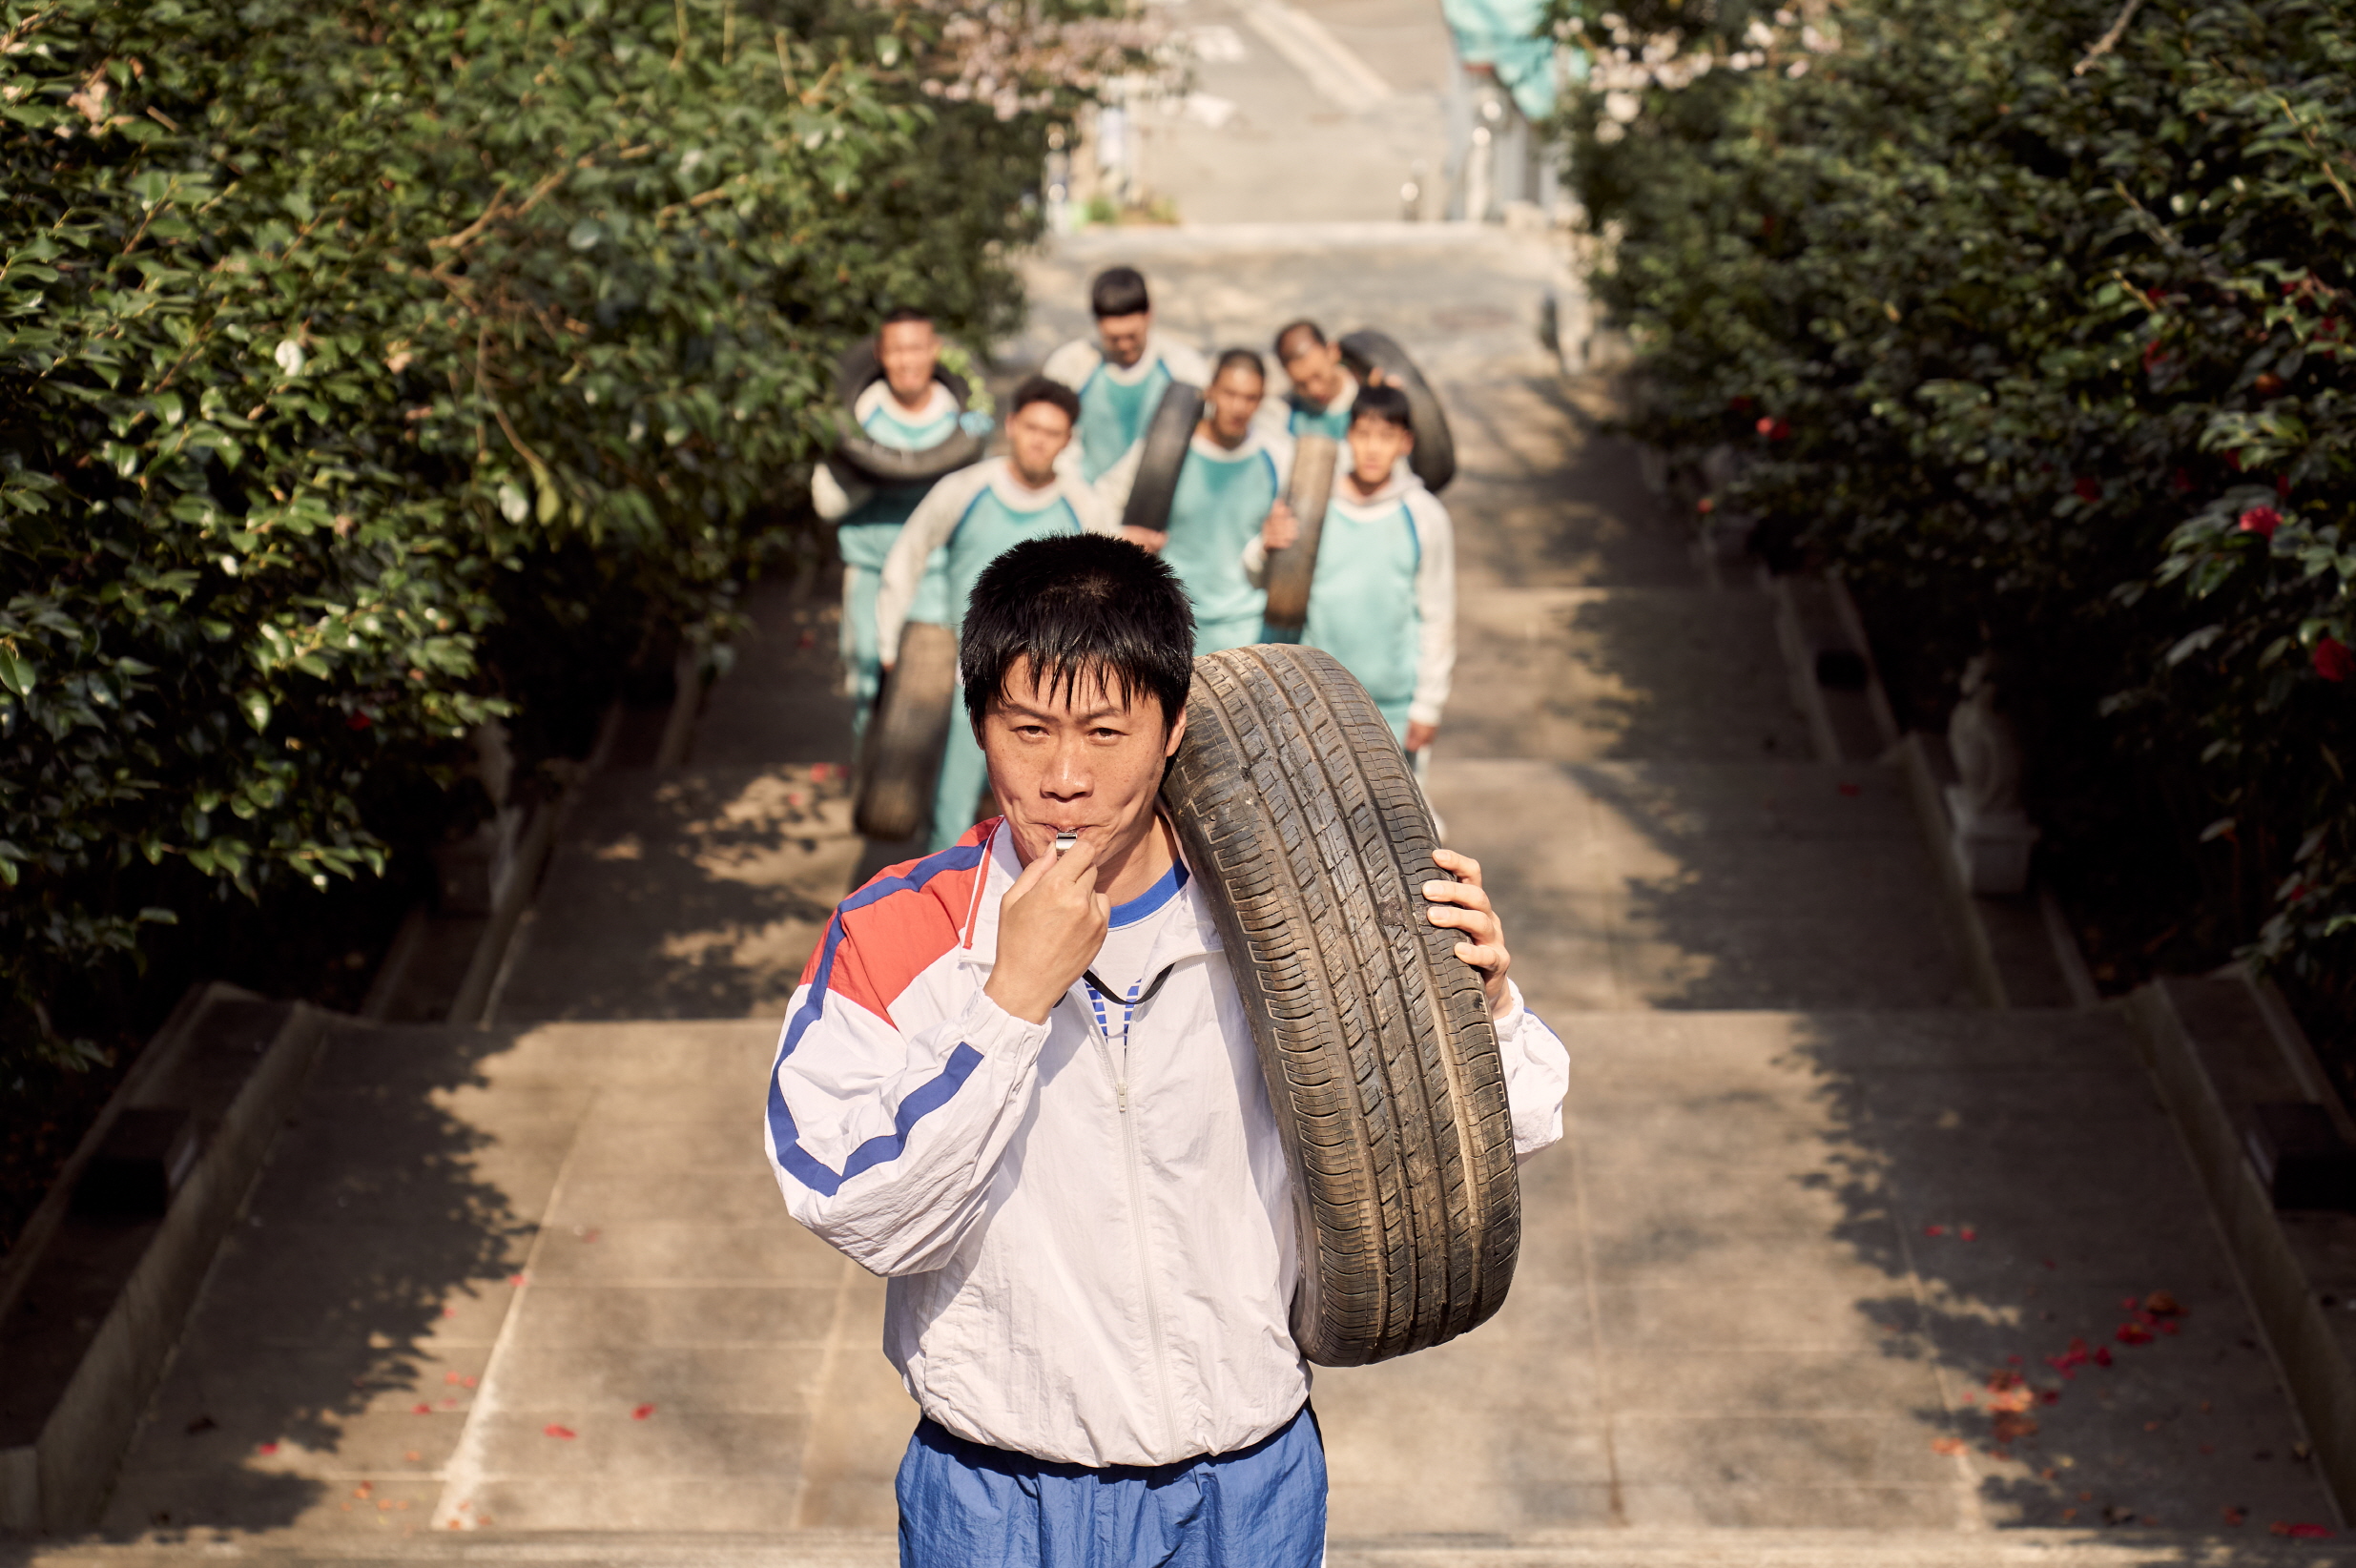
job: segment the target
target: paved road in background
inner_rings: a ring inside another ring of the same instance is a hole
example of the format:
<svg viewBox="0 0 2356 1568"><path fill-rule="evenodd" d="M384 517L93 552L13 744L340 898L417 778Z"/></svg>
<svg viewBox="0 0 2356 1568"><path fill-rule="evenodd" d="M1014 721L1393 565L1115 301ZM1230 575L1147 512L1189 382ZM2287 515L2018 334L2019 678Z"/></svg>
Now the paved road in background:
<svg viewBox="0 0 2356 1568"><path fill-rule="evenodd" d="M1453 55L1437 7L1410 0L1304 0L1292 6L1256 0L1177 0L1155 10L1184 39L1193 66L1188 96L1140 111L1138 176L1147 190L1169 200L1182 223L1391 221L1404 217L1400 186L1421 171L1423 216L1438 217L1446 141L1442 104Z"/></svg>

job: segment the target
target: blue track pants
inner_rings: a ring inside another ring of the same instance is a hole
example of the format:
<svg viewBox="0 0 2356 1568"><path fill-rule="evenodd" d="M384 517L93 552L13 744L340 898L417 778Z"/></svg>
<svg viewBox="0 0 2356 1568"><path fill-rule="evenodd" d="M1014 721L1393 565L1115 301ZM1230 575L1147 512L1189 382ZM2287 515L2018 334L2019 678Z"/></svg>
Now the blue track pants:
<svg viewBox="0 0 2356 1568"><path fill-rule="evenodd" d="M897 1476L901 1568L1317 1568L1323 1559L1327 1503L1326 1461L1313 1413L1305 1408L1289 1424L1247 1450L1158 1466L1092 1468L1044 1461L966 1441L926 1418L917 1429Z"/></svg>

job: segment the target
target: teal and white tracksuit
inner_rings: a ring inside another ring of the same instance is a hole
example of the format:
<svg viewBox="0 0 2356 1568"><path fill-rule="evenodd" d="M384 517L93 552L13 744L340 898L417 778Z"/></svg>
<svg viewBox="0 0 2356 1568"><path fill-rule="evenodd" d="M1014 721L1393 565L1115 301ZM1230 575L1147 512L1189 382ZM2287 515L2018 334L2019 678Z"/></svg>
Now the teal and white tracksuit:
<svg viewBox="0 0 2356 1568"><path fill-rule="evenodd" d="M1042 491L1022 485L1008 460L1000 456L940 479L909 516L882 568L875 610L880 646L897 650L902 627L910 620L928 620L959 631L971 591L986 567L1008 548L1032 539L1089 532L1118 536L1118 524L1091 489L1065 473ZM987 775L983 756L971 727L961 714L953 717L936 789L930 847L935 852L952 846L977 819L976 806Z"/></svg>
<svg viewBox="0 0 2356 1568"><path fill-rule="evenodd" d="M1134 366L1123 368L1108 363L1097 344L1078 339L1054 351L1042 366L1042 374L1073 389L1083 404L1077 439L1068 450L1084 480L1094 485L1140 441L1166 389L1174 380L1204 388L1209 382L1209 366L1200 353L1149 333L1144 352Z"/></svg>
<svg viewBox="0 0 2356 1568"><path fill-rule="evenodd" d="M1452 520L1444 506L1402 464L1372 497L1356 500L1347 473L1347 448L1343 474L1337 478L1323 526L1301 643L1332 652L1364 685L1402 740L1409 722L1438 724L1451 687L1455 650L1455 572ZM1250 581L1264 585L1267 554L1256 533L1242 552L1241 563Z"/></svg>
<svg viewBox="0 0 2356 1568"><path fill-rule="evenodd" d="M1344 375L1342 390L1332 402L1319 407L1309 404L1296 388L1286 393L1281 399L1271 399L1262 406L1274 417L1270 423L1292 438L1312 434L1326 436L1339 443L1347 437L1359 386L1354 377Z"/></svg>
<svg viewBox="0 0 2356 1568"><path fill-rule="evenodd" d="M837 547L846 570L839 644L847 691L854 700L854 734L863 730L880 685L880 650L876 617L876 601L883 566L905 523L932 485L870 485L822 463L813 475L813 498L820 518L836 523ZM863 430L879 444L904 451L920 451L941 444L957 431L961 409L947 388L936 381L927 403L913 415L890 396L888 385L878 379L860 395L853 413ZM932 596L919 603L932 613L917 613L913 618L940 621L937 583Z"/></svg>
<svg viewBox="0 0 2356 1568"><path fill-rule="evenodd" d="M1289 481L1292 455L1290 439L1254 427L1233 450L1220 445L1197 428L1179 474L1161 557L1186 586L1196 618L1195 652L1207 653L1260 642L1266 601L1265 589L1247 576L1242 560L1244 547L1258 536L1264 521Z"/></svg>

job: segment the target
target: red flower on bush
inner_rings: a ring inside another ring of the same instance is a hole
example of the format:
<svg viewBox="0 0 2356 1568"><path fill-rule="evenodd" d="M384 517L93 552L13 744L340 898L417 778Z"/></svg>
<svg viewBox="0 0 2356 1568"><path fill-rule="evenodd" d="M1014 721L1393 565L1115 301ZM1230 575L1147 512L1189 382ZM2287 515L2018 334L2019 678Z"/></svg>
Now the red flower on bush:
<svg viewBox="0 0 2356 1568"><path fill-rule="evenodd" d="M347 728L353 731L364 731L372 727L373 719L364 712L355 711L348 715L346 720Z"/></svg>
<svg viewBox="0 0 2356 1568"><path fill-rule="evenodd" d="M1771 441L1781 441L1788 438L1791 432L1789 424L1784 419L1763 416L1754 423L1757 433Z"/></svg>
<svg viewBox="0 0 2356 1568"><path fill-rule="evenodd" d="M2143 368L2148 372L2154 372L2166 362L2169 357L2160 341L2155 340L2146 344L2142 352L2141 359Z"/></svg>
<svg viewBox="0 0 2356 1568"><path fill-rule="evenodd" d="M1716 508L1716 503L1713 497L1705 496L1697 502L1697 511L1705 515L1712 513Z"/></svg>
<svg viewBox="0 0 2356 1568"><path fill-rule="evenodd" d="M2323 679L2336 683L2345 682L2356 676L2356 653L2336 638L2326 635L2319 640L2311 654L2313 668Z"/></svg>
<svg viewBox="0 0 2356 1568"><path fill-rule="evenodd" d="M2175 469L2171 477L2171 486L2178 495L2189 493L2194 487L2195 482L2189 472L2181 467Z"/></svg>
<svg viewBox="0 0 2356 1568"><path fill-rule="evenodd" d="M2281 514L2273 507L2261 505L2246 509L2240 516L2238 525L2240 531L2257 534L2270 540L2282 522Z"/></svg>
<svg viewBox="0 0 2356 1568"><path fill-rule="evenodd" d="M2276 477L2275 487L2278 496L2286 499L2290 488L2290 481L2286 474Z"/></svg>
<svg viewBox="0 0 2356 1568"><path fill-rule="evenodd" d="M1729 401L1729 409L1738 414L1747 414L1753 406L1753 401L1748 395L1738 395Z"/></svg>
<svg viewBox="0 0 2356 1568"><path fill-rule="evenodd" d="M2080 477L2075 482L2074 488L2075 493L2079 500L2090 505L2100 501L2104 495L2100 481L2091 477Z"/></svg>

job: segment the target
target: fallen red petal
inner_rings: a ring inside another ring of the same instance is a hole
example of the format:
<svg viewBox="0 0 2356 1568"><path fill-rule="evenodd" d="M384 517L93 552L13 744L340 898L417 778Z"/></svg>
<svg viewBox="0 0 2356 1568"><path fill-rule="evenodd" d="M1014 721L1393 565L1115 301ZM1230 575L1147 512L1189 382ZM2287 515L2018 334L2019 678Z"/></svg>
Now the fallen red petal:
<svg viewBox="0 0 2356 1568"><path fill-rule="evenodd" d="M632 1418L636 1420L646 1420L654 1413L656 1407L651 1403L644 1403L635 1407L632 1412Z"/></svg>
<svg viewBox="0 0 2356 1568"><path fill-rule="evenodd" d="M259 1443L257 1447L257 1452L261 1455L274 1455L279 1452L279 1445L276 1440Z"/></svg>
<svg viewBox="0 0 2356 1568"><path fill-rule="evenodd" d="M412 1414L425 1415L432 1413L432 1408L428 1403L419 1402L412 1407Z"/></svg>
<svg viewBox="0 0 2356 1568"><path fill-rule="evenodd" d="M569 1440L577 1436L573 1431L560 1424L551 1423L543 1428L544 1435L553 1438Z"/></svg>
<svg viewBox="0 0 2356 1568"><path fill-rule="evenodd" d="M1939 1225L1925 1225L1925 1234L1933 1237L1943 1236L1946 1232L1946 1227Z"/></svg>

